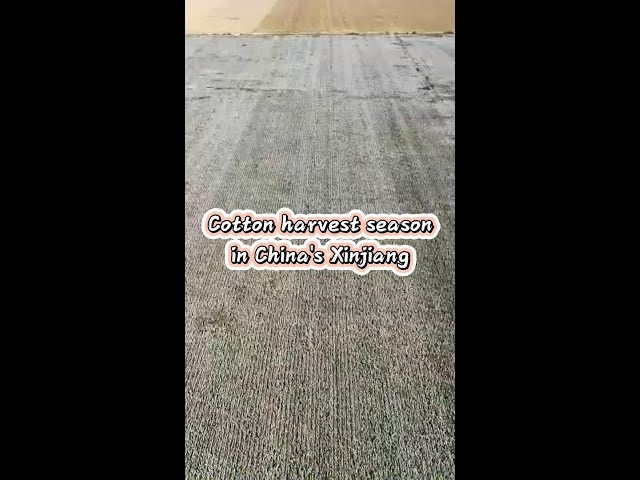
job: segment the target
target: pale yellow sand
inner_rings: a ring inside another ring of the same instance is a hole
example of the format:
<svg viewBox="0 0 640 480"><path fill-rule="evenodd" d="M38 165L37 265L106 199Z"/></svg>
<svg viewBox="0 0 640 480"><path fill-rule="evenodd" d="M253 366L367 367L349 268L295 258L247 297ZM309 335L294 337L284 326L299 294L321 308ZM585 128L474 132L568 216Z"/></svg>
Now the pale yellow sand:
<svg viewBox="0 0 640 480"><path fill-rule="evenodd" d="M251 33L267 15L278 0L185 0L185 34L196 34L203 33L207 34L220 33Z"/></svg>
<svg viewBox="0 0 640 480"><path fill-rule="evenodd" d="M382 33L386 32L395 33L402 32L433 33L454 32L455 0L279 0L264 21L257 27L256 32L273 33L344 33L353 32L364 33L375 32Z"/></svg>
<svg viewBox="0 0 640 480"><path fill-rule="evenodd" d="M382 33L386 32L393 33L432 33L453 32L455 28L455 0L185 0L186 33Z"/></svg>

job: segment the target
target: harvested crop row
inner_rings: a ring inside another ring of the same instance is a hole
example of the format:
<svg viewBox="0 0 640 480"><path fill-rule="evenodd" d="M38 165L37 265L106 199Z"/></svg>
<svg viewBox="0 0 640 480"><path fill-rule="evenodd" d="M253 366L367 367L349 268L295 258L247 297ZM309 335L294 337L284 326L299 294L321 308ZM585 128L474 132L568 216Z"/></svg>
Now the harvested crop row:
<svg viewBox="0 0 640 480"><path fill-rule="evenodd" d="M185 479L344 478L454 478L455 468L455 189L455 39L450 36L271 36L206 36L185 38ZM204 214L210 209L249 209L260 213L277 212L282 206L300 214L346 213L356 208L367 214L392 213L434 213L442 228L435 240L403 240L417 251L416 271L404 278L387 271L374 271L362 276L350 271L231 271L225 267L225 240L207 239L200 228Z"/></svg>

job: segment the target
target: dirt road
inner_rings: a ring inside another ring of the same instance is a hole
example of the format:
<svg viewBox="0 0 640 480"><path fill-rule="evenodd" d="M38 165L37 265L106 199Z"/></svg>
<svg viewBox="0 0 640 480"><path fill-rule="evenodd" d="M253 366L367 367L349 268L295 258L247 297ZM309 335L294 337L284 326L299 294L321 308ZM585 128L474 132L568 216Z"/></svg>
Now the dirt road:
<svg viewBox="0 0 640 480"><path fill-rule="evenodd" d="M185 478L454 478L455 254L455 41L453 36L288 36L190 37L185 38L185 364ZM407 240L417 251L417 264L414 274L401 278L390 272L372 272L365 276L335 271L231 272L224 267L224 241L206 239L200 231L201 216L211 207L271 213L285 206L299 213L345 213L355 208L367 213L436 213L443 227L435 240Z"/></svg>
<svg viewBox="0 0 640 480"><path fill-rule="evenodd" d="M454 0L278 0L264 20L256 27L255 32L278 33L347 33L351 32L366 33L370 32L381 33L411 33L454 32Z"/></svg>
<svg viewBox="0 0 640 480"><path fill-rule="evenodd" d="M274 6L277 0L185 0L185 32L189 34L236 33L250 33L254 31Z"/></svg>
<svg viewBox="0 0 640 480"><path fill-rule="evenodd" d="M186 18L186 33L373 33L432 33L453 32L455 28L455 7L454 0L233 0L186 0L185 6Z"/></svg>

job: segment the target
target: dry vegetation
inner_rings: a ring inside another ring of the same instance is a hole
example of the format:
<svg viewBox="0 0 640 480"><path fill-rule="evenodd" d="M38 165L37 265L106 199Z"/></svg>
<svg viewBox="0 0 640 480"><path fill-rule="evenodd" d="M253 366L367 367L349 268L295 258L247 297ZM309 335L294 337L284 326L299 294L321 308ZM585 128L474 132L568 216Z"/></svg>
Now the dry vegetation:
<svg viewBox="0 0 640 480"><path fill-rule="evenodd" d="M455 190L455 92L454 71L455 45L453 36L334 35L196 36L185 39L185 479L453 479L455 474ZM418 251L416 270L406 278L387 272L372 272L365 276L335 271L232 272L224 266L224 240L207 240L199 228L203 213L213 207L229 210L249 208L264 214L285 206L299 213L345 213L356 207L367 213L435 213L443 226L436 240L405 240Z"/></svg>

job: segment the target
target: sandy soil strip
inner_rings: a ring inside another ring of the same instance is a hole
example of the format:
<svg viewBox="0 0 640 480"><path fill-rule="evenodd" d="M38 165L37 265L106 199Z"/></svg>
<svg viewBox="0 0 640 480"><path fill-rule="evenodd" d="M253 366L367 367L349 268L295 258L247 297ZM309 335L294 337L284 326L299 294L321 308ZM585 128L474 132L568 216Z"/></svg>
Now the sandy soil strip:
<svg viewBox="0 0 640 480"><path fill-rule="evenodd" d="M399 33L432 33L453 32L455 27L455 0L278 0L268 16L260 24L254 32L267 33L347 33L351 32L366 33L382 33L386 32Z"/></svg>
<svg viewBox="0 0 640 480"><path fill-rule="evenodd" d="M244 33L406 33L432 33L455 32L455 0L185 0L185 30L187 34Z"/></svg>
<svg viewBox="0 0 640 480"><path fill-rule="evenodd" d="M250 33L259 25L275 4L277 0L185 0L185 33L190 34L237 33Z"/></svg>

